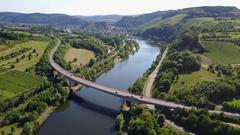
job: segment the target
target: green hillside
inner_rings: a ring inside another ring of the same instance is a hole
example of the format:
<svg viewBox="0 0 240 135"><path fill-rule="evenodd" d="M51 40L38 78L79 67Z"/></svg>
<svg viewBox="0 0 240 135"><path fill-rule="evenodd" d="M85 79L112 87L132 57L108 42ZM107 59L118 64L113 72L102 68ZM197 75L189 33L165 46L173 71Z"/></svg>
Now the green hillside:
<svg viewBox="0 0 240 135"><path fill-rule="evenodd" d="M235 46L233 43L227 42L220 42L210 41L208 42L202 42L202 44L206 47L208 52L206 54L213 62L215 64L239 64L240 62L240 47Z"/></svg>

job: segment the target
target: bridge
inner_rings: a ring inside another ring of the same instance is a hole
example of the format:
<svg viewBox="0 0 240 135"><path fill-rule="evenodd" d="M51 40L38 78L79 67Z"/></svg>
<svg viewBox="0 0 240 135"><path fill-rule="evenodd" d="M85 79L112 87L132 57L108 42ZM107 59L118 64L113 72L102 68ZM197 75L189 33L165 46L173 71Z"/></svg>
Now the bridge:
<svg viewBox="0 0 240 135"><path fill-rule="evenodd" d="M135 102L135 103L148 104L159 106L162 106L170 108L182 108L189 109L193 108L191 106L187 106L180 104L172 102L159 99L151 98L152 97L141 96L130 93L127 91L117 89L102 85L85 79L75 76L71 73L70 72L65 70L55 62L53 58L54 56L54 54L61 43L61 42L58 38L58 42L57 44L52 50L49 57L50 64L53 68L56 72L57 71L60 76L67 79L69 85L71 86L77 83L85 86L90 87L108 94L122 98L128 101ZM225 115L232 116L240 116L239 114L212 110L208 110L209 113L218 113L216 114L224 113Z"/></svg>

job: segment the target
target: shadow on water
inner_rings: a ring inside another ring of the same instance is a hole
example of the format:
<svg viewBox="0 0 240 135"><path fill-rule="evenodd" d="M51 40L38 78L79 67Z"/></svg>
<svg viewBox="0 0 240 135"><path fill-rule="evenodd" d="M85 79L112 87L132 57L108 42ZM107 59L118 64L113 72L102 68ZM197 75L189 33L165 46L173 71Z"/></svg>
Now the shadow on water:
<svg viewBox="0 0 240 135"><path fill-rule="evenodd" d="M122 100L121 98L106 94L99 91L92 91L95 89L85 87L80 90L82 91L76 93L78 98L77 99L71 98L68 102L64 104L53 113L41 127L41 128L37 134L40 135L51 135L55 134L60 135L99 135L117 135L117 131L115 130L114 123L116 115L119 113ZM130 55L129 58L120 63L115 65L112 69L97 78L96 82L111 87L119 89L125 90L135 82L137 78L141 77L144 72L150 67L152 63L156 58L160 51L158 47L152 46L148 44L142 40L137 40L140 46L140 49L134 55Z"/></svg>
<svg viewBox="0 0 240 135"><path fill-rule="evenodd" d="M82 107L98 113L109 117L114 118L119 114L119 111L103 106L92 102L87 100L82 97L78 96L77 97L73 96L71 97L72 101L73 101L78 105Z"/></svg>

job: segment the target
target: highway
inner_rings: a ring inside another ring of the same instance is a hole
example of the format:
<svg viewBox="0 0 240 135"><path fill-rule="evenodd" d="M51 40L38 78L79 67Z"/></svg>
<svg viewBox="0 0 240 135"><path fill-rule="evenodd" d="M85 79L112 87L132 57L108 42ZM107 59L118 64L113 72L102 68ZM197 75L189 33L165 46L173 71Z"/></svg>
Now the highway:
<svg viewBox="0 0 240 135"><path fill-rule="evenodd" d="M119 97L120 97L129 101L136 102L136 103L149 104L158 106L162 106L172 108L181 108L190 109L193 107L188 106L184 106L184 105L168 101L153 98L144 96L140 96L130 93L126 91L120 90L106 86L93 82L90 81L73 75L73 74L68 71L65 70L56 63L55 62L53 58L54 54L61 43L61 42L58 38L58 42L57 44L52 50L50 54L49 59L50 64L61 76L65 78L71 82L78 83L88 87L90 87L103 92L106 93ZM224 114L231 116L240 116L239 114L235 113L224 112ZM221 113L223 112L219 111L209 110L210 113Z"/></svg>

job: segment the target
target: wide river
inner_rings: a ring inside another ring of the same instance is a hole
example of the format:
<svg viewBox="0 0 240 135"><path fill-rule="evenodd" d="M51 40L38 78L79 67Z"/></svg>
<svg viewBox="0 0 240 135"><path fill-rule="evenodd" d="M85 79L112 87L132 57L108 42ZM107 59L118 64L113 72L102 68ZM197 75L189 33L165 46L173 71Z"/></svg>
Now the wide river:
<svg viewBox="0 0 240 135"><path fill-rule="evenodd" d="M82 98L82 100L78 101L71 100L66 103L62 105L53 113L49 117L42 126L37 134L40 135L113 135L118 134L114 128L114 120L117 114L119 113L121 104L122 104L122 99L103 93L91 88L82 87L78 93ZM160 51L159 47L153 46L149 44L143 40L137 40L141 48L134 54L129 56L129 58L117 64L110 70L100 76L95 82L118 89L125 90L135 82L137 78L141 77L146 70L150 67L152 63L156 58Z"/></svg>

